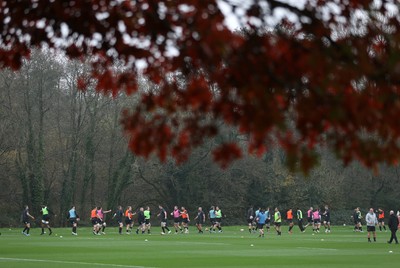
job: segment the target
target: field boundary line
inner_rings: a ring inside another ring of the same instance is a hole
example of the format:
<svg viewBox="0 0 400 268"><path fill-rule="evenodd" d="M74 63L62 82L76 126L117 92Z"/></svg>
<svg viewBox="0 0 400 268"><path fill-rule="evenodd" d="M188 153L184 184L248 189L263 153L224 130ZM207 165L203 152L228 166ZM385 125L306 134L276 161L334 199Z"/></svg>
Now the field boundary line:
<svg viewBox="0 0 400 268"><path fill-rule="evenodd" d="M95 263L84 262L66 261L52 260L34 259L16 258L12 258L0 257L0 261L12 261L31 262L39 262L50 263L69 264L85 265L98 266L116 267L131 268L154 268L156 267L141 266L123 265L115 264Z"/></svg>
<svg viewBox="0 0 400 268"><path fill-rule="evenodd" d="M296 248L301 249L315 250L319 250L334 251L338 251L338 249L332 248L321 248L305 247L298 247Z"/></svg>

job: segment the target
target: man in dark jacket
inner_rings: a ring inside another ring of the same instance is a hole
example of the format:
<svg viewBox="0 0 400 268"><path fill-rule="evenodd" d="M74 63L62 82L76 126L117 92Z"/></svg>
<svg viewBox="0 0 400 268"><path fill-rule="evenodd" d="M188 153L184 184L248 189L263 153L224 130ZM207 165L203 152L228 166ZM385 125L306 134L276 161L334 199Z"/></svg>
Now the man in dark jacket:
<svg viewBox="0 0 400 268"><path fill-rule="evenodd" d="M388 242L389 244L392 243L393 240L395 240L396 244L399 244L396 234L398 228L399 222L399 221L396 215L395 215L393 210L391 210L390 213L388 224L389 228L391 231L391 237L389 241Z"/></svg>

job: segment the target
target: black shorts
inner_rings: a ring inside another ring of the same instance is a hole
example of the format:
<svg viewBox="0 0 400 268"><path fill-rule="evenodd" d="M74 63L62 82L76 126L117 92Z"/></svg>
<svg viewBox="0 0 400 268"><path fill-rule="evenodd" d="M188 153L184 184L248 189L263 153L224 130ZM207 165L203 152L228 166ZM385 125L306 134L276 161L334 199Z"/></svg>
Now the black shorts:
<svg viewBox="0 0 400 268"><path fill-rule="evenodd" d="M223 218L216 218L215 221L216 223L220 223L222 219Z"/></svg>
<svg viewBox="0 0 400 268"><path fill-rule="evenodd" d="M145 223L146 225L150 224L150 219L145 219Z"/></svg>
<svg viewBox="0 0 400 268"><path fill-rule="evenodd" d="M278 227L282 226L281 225L281 222L274 222L274 225Z"/></svg>
<svg viewBox="0 0 400 268"><path fill-rule="evenodd" d="M174 218L174 223L180 223L181 222L181 218L179 216L178 218Z"/></svg>
<svg viewBox="0 0 400 268"><path fill-rule="evenodd" d="M144 222L146 221L142 221L142 220L138 222L139 227L140 226L146 223Z"/></svg>
<svg viewBox="0 0 400 268"><path fill-rule="evenodd" d="M204 221L200 220L197 220L196 223L197 225L201 225L204 224Z"/></svg>
<svg viewBox="0 0 400 268"><path fill-rule="evenodd" d="M25 224L30 224L30 220L28 219L24 219L23 222L23 224L27 225Z"/></svg>
<svg viewBox="0 0 400 268"><path fill-rule="evenodd" d="M307 219L308 223L312 223L313 221L311 217L308 217Z"/></svg>
<svg viewBox="0 0 400 268"><path fill-rule="evenodd" d="M50 219L49 215L43 215L42 218L43 221L49 221Z"/></svg>
<svg viewBox="0 0 400 268"><path fill-rule="evenodd" d="M379 224L380 223L384 223L384 219L382 218L383 219L378 219Z"/></svg>
<svg viewBox="0 0 400 268"><path fill-rule="evenodd" d="M329 223L330 223L330 218L326 218L325 217L324 222Z"/></svg>
<svg viewBox="0 0 400 268"><path fill-rule="evenodd" d="M182 222L186 224L189 222L188 219L189 218L184 218L183 217Z"/></svg>
<svg viewBox="0 0 400 268"><path fill-rule="evenodd" d="M263 229L264 228L264 224L260 223L257 224L258 228L259 229Z"/></svg>
<svg viewBox="0 0 400 268"><path fill-rule="evenodd" d="M375 232L376 230L375 226L367 226L367 232Z"/></svg>
<svg viewBox="0 0 400 268"><path fill-rule="evenodd" d="M253 223L253 219L247 219L248 224L252 224Z"/></svg>
<svg viewBox="0 0 400 268"><path fill-rule="evenodd" d="M356 219L355 222L355 224L357 224L361 223L361 219Z"/></svg>
<svg viewBox="0 0 400 268"><path fill-rule="evenodd" d="M290 223L288 224L293 223L293 219L287 219L287 222Z"/></svg>
<svg viewBox="0 0 400 268"><path fill-rule="evenodd" d="M99 224L99 219L97 218L93 218L91 219L92 225L95 225Z"/></svg>
<svg viewBox="0 0 400 268"><path fill-rule="evenodd" d="M314 219L313 222L315 224L320 224L321 223L320 219Z"/></svg>
<svg viewBox="0 0 400 268"><path fill-rule="evenodd" d="M133 220L128 218L125 218L125 224L128 225L132 224L133 222Z"/></svg>
<svg viewBox="0 0 400 268"><path fill-rule="evenodd" d="M74 223L77 223L77 219L75 218L70 218L69 221L72 226Z"/></svg>
<svg viewBox="0 0 400 268"><path fill-rule="evenodd" d="M210 218L210 222L213 226L215 224L216 220L215 218Z"/></svg>

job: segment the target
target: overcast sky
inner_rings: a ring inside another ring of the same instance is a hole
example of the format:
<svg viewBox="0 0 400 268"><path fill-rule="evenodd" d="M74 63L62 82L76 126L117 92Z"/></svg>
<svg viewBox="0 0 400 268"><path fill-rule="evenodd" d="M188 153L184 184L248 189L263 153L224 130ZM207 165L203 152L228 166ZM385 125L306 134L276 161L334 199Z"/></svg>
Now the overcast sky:
<svg viewBox="0 0 400 268"><path fill-rule="evenodd" d="M247 9L250 7L253 2L252 0L228 0L231 4L232 3L237 6L234 14L231 7L231 6L227 4L227 0L223 0L219 0L218 3L221 10L226 17L225 24L232 30L240 28L244 25L245 14ZM284 17L286 17L293 21L297 20L296 16L282 9L276 9L273 15L267 19L268 23L272 25L276 24L278 21ZM293 6L300 8L304 7L305 0L283 0L280 2L286 2Z"/></svg>

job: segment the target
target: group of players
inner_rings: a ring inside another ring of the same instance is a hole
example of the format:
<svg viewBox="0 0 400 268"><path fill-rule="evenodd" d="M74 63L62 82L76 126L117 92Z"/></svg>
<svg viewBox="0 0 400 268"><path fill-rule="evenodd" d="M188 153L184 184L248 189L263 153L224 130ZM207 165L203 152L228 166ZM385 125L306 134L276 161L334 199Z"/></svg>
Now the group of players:
<svg viewBox="0 0 400 268"><path fill-rule="evenodd" d="M290 234L292 234L294 225L294 217L296 217L298 226L301 232L305 232L305 230L308 226L312 226L313 232L319 233L321 227L321 223L323 222L325 229L326 234L331 232L330 215L330 211L327 205L326 207L325 205L323 213L319 208L310 207L307 213L307 223L305 226L303 223L303 213L301 209L297 208L295 216L292 208L286 210L286 220L289 227L288 232ZM272 213L269 207L265 209L259 207L256 211L252 206L247 210L247 215L248 229L250 233L254 232L259 231L259 237L264 237L264 226L268 233L272 222L278 235L281 235L282 233L281 227L283 218L277 206Z"/></svg>
<svg viewBox="0 0 400 268"><path fill-rule="evenodd" d="M372 234L374 242L376 242L376 226L378 226L380 231L384 230L386 232L387 230L385 224L385 214L383 208L379 208L375 211L371 207L365 217L365 220L367 228L367 234L368 242L371 242L371 234ZM400 211L398 211L396 216L392 209L389 213L388 227L391 232L391 236L388 243L392 243L394 240L396 244L399 244L396 234L397 231L400 227ZM363 216L359 207L354 209L352 217L354 221L354 232L363 232L362 225Z"/></svg>
<svg viewBox="0 0 400 268"><path fill-rule="evenodd" d="M362 222L363 218L361 211L359 207L355 208L352 216L350 217L353 219L354 223L354 231L357 232L363 232L362 226ZM387 231L384 220L385 218L385 214L383 209L381 208L377 208L379 209L375 211L375 214L377 214L377 224L380 230L381 232L383 228L384 231Z"/></svg>
<svg viewBox="0 0 400 268"><path fill-rule="evenodd" d="M41 235L43 235L47 232L43 229L48 228L49 232L49 235L52 235L52 230L50 226L50 213L54 214L44 205L42 205L40 212L42 214L41 227ZM35 220L35 216L34 218L29 212L29 208L26 204L22 213L21 218L25 228L23 229L22 234L26 236L30 236L30 230L31 226L30 219Z"/></svg>
<svg viewBox="0 0 400 268"><path fill-rule="evenodd" d="M140 234L151 233L151 219L152 213L149 206L145 207L140 207L138 211L133 211L131 206L128 206L124 212L122 206L118 206L117 210L114 213L112 218L115 219L119 226L119 234L122 234L124 223L126 227L126 234L131 234L134 224L133 216L137 214L137 225L136 234ZM189 233L189 227L190 217L188 212L183 205L180 209L175 205L173 210L170 214L173 218L175 234L182 233ZM98 235L105 234L106 223L104 220L104 214L111 212L111 210L103 211L101 207L96 207L91 212L91 219L93 226L93 234ZM222 214L221 208L212 206L208 214L211 222L210 232L216 232L215 230L217 229L222 232L221 224ZM172 232L169 228L167 222L168 218L168 214L162 205L158 205L159 211L156 216L160 220L161 232L162 235L169 234ZM194 219L196 222L196 227L199 233L203 233L203 227L206 217L205 213L201 207L198 207L197 213Z"/></svg>
<svg viewBox="0 0 400 268"><path fill-rule="evenodd" d="M282 234L281 228L282 220L282 216L278 208L275 208L272 214L269 207L266 209L258 208L255 212L252 206L247 210L247 217L249 232L256 232L257 228L259 231L259 237L264 237L264 226L269 231L272 220L278 236ZM310 207L307 213L307 224L303 226L303 213L298 207L296 210L296 217L299 228L301 232L305 232L305 230L308 226L312 226L313 232L319 233L322 222L326 233L331 233L330 212L329 207L325 205L323 213L319 208ZM379 208L376 212L371 207L365 217L365 221L367 226L368 237L368 242L371 242L371 236L372 234L373 241L376 242L376 226L378 226L380 231L385 230L386 232L385 219L385 215L383 209ZM392 209L391 209L388 224L389 228L391 232L391 236L388 243L395 241L396 244L399 244L396 234L397 231L400 227L400 212L397 212L397 217ZM354 231L362 232L362 220L363 218L359 207L357 207L352 216L355 226ZM294 217L292 208L286 211L286 220L289 226L288 233L292 235L292 231L294 224Z"/></svg>
<svg viewBox="0 0 400 268"><path fill-rule="evenodd" d="M151 233L151 219L152 213L149 206L145 207L141 207L135 212L130 205L124 210L121 205L114 212L112 218L118 223L119 229L119 234L122 234L123 227L126 226L126 234L131 234L134 224L134 220L133 216L137 214L137 225L136 234ZM185 207L178 208L176 205L170 214L173 218L175 234L182 233L189 233L189 227L190 217L188 212ZM100 206L91 209L90 218L93 228L93 234L98 235L105 234L105 230L107 225L105 219L105 215L113 211L111 210L105 210ZM209 231L214 234L218 228L218 232L222 232L221 223L223 214L220 208L212 206L208 213L211 224ZM158 205L159 211L157 216L161 224L161 234L163 235L172 233L167 224L168 214L162 205ZM22 221L25 227L22 233L27 236L30 236L31 220L36 220L29 212L29 207L26 205L22 213ZM67 218L72 228L72 235L77 235L77 228L80 218L73 205L67 214ZM47 206L42 206L41 212L42 216L41 224L42 228L42 234L46 233L43 228L48 227L50 236L52 232L50 225L50 212ZM205 224L206 214L201 207L198 207L196 216L194 219L196 223L196 227L199 233L203 233L203 225Z"/></svg>
<svg viewBox="0 0 400 268"><path fill-rule="evenodd" d="M312 226L312 231L319 234L322 223L326 233L331 233L330 211L327 204L322 212L317 206L316 208L310 207L307 212L307 225L303 224L303 213L301 209L297 208L295 213L291 208L286 211L286 219L288 226L288 233L292 235L295 218L301 232L305 232L307 227ZM131 234L134 224L133 216L137 214L137 225L136 234L151 233L151 219L152 213L149 206L145 207L140 207L137 211L133 211L132 206L128 206L125 210L120 205L114 212L112 218L119 224L119 234L122 234L123 227L126 226L126 234ZM272 212L269 207L268 209L259 208L255 210L251 206L247 211L247 221L250 234L259 230L259 237L264 237L264 226L268 233L272 222L278 235L282 234L282 224L283 218L277 206ZM365 218L368 235L368 242L371 242L371 233L374 241L376 241L376 233L375 226L379 226L380 231L384 230L386 231L384 211L380 208L376 211L371 207ZM176 205L170 214L173 218L175 234L182 233L189 233L189 227L190 217L188 212L183 205L180 209ZM105 210L100 206L92 209L90 215L94 235L98 235L105 234L106 225L105 214L112 212L112 210ZM222 232L221 223L223 216L221 209L217 206L212 206L208 212L208 216L210 220L210 232ZM400 212L395 216L394 211L390 211L390 215L388 224L391 232L390 244L393 240L398 244L396 232L399 227ZM42 214L41 227L42 230L41 235L45 234L45 228L49 229L49 235L53 234L50 225L50 213L54 214L44 204L39 212ZM167 225L168 213L160 204L157 216L160 221L162 235L169 234L172 232ZM67 212L67 218L72 227L72 235L77 235L77 228L80 218L74 206ZM25 206L22 215L22 220L25 226L22 232L25 236L29 236L31 225L30 220L35 219L29 212L29 207ZM205 224L206 214L200 206L195 217L196 227L199 233L203 233L203 225ZM354 231L363 232L362 227L362 214L358 206L354 211L352 217L354 221Z"/></svg>

